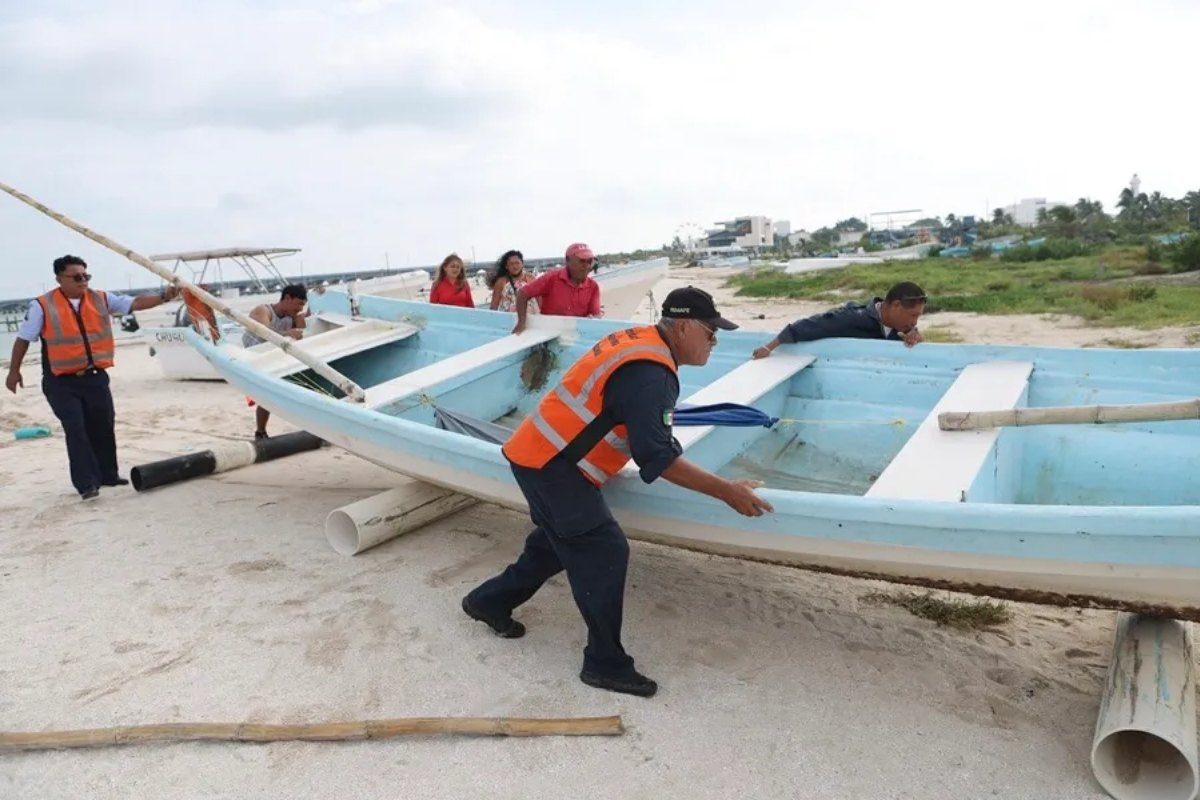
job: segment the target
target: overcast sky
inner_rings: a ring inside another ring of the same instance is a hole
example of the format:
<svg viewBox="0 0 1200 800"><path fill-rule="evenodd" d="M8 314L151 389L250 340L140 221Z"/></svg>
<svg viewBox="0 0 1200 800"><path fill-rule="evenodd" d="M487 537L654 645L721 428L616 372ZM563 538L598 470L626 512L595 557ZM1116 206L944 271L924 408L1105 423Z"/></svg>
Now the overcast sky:
<svg viewBox="0 0 1200 800"><path fill-rule="evenodd" d="M484 262L515 246L531 257L559 255L568 243L583 239L602 253L670 242L679 227L757 213L810 229L874 210L921 208L931 215L977 213L1033 195L1070 201L1087 195L1111 207L1134 171L1145 189L1175 196L1200 187L1194 35L1200 28L1200 4L1191 0L1011 0L1001 3L760 0L756 3L533 0L303 0L243 2L3 0L0 14L0 179L143 254L244 245L301 247L304 272L378 267L432 263L452 250ZM31 295L50 280L52 259L68 251L86 257L101 288L148 285L142 270L0 193L0 297Z"/></svg>

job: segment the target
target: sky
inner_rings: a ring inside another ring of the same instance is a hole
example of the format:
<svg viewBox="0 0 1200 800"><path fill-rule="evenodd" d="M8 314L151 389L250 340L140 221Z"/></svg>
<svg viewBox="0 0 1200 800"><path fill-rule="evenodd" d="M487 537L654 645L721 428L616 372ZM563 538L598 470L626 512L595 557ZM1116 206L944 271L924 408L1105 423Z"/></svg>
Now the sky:
<svg viewBox="0 0 1200 800"><path fill-rule="evenodd" d="M1135 171L1145 190L1176 196L1200 187L1193 34L1200 29L1200 4L1189 0L1008 0L1002 3L763 0L749 5L705 0L576 2L569 0L304 0L245 2L3 0L0 14L0 180L141 254L238 246L302 248L281 265L308 273L433 264L452 251L488 263L512 246L532 257L558 256L574 240L608 253L661 245L689 224L702 228L736 216L760 214L811 230L843 218L892 209L922 209L929 215L983 213L1026 197L1101 199L1109 211ZM50 285L53 258L70 252L85 257L100 289L153 284L142 268L0 193L0 297L30 296Z"/></svg>

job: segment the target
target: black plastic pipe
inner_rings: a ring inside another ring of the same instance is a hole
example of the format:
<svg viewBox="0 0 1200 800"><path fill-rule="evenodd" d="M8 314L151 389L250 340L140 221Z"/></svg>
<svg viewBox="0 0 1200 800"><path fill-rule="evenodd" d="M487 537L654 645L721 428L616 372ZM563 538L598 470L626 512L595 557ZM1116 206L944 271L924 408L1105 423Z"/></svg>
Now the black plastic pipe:
<svg viewBox="0 0 1200 800"><path fill-rule="evenodd" d="M323 440L304 430L263 439L232 443L221 447L183 455L134 467L129 474L134 490L142 491L197 477L218 473L255 463L260 463L319 448L324 444Z"/></svg>

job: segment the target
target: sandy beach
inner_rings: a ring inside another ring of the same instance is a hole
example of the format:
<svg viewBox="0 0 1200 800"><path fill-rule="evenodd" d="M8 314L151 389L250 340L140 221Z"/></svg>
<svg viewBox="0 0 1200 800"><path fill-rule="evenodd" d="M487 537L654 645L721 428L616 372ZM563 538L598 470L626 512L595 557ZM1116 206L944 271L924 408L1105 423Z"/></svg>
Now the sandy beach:
<svg viewBox="0 0 1200 800"><path fill-rule="evenodd" d="M525 798L998 798L1107 798L1092 776L1088 758L1115 613L1013 604L1014 620L992 633L961 633L862 599L887 585L634 543L626 603L625 644L643 671L662 685L649 701L590 689L577 680L585 631L561 575L517 613L530 630L523 640L500 640L458 608L462 594L518 554L530 524L521 514L481 504L355 557L339 556L327 544L322 525L330 510L394 486L399 476L331 448L138 494L125 486L84 504L71 489L61 431L38 388L38 366L25 367L25 389L0 401L0 618L8 642L0 666L0 730L27 731L186 721L310 722L415 716L622 716L628 732L616 738L407 738L363 743L186 744L5 755L0 784L2 798ZM120 346L113 378L121 469L250 435L254 416L241 394L223 383L168 383L142 343ZM922 327L949 328L969 342L1104 346L1105 339L1179 347L1196 328L1148 332L1089 328L1069 319L932 314ZM783 323L827 306L737 298L723 286L724 270L680 268L655 290L659 301L671 287L693 283L713 291L724 314L769 338ZM53 429L49 438L15 441L11 430L36 423ZM276 416L273 434L292 429Z"/></svg>

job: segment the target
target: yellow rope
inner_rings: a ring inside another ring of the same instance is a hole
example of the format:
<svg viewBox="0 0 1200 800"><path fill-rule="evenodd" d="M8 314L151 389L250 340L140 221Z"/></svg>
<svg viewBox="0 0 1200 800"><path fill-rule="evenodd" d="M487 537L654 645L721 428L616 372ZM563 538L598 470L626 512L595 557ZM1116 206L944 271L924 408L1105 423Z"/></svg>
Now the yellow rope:
<svg viewBox="0 0 1200 800"><path fill-rule="evenodd" d="M333 393L329 391L316 381L302 372L287 377L286 380L302 387L330 397L334 397Z"/></svg>
<svg viewBox="0 0 1200 800"><path fill-rule="evenodd" d="M337 397L305 372L300 372L283 378L299 386L330 397ZM435 406L435 399L432 395L422 392L415 397L414 401L404 406L391 411L391 416L406 412L423 405L431 407Z"/></svg>

